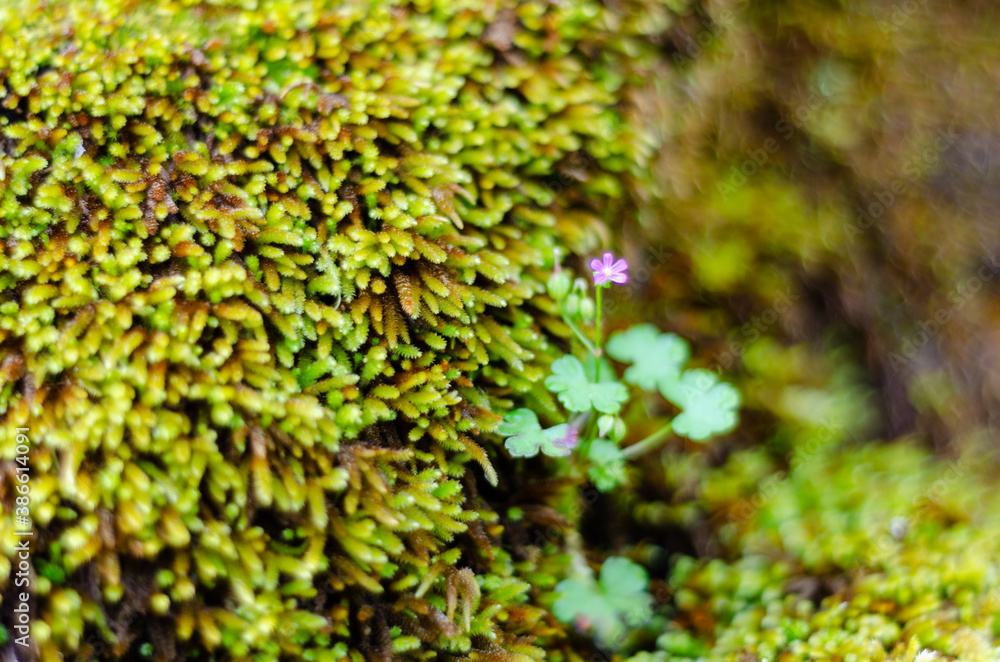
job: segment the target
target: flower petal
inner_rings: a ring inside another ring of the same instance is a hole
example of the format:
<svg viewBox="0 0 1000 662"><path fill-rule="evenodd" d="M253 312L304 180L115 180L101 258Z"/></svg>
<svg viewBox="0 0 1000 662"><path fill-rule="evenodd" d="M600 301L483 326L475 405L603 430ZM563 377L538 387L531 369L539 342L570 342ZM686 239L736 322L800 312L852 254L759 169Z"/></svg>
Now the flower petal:
<svg viewBox="0 0 1000 662"><path fill-rule="evenodd" d="M628 279L628 275L624 273L611 273L608 277L611 281L619 284L623 284L627 283Z"/></svg>
<svg viewBox="0 0 1000 662"><path fill-rule="evenodd" d="M594 271L594 283L597 285L602 285L606 283L608 279L608 275L605 271L601 270L602 271Z"/></svg>
<svg viewBox="0 0 1000 662"><path fill-rule="evenodd" d="M605 252L602 257L603 257L603 267L606 269L611 267L614 262L614 255L610 252Z"/></svg>
<svg viewBox="0 0 1000 662"><path fill-rule="evenodd" d="M591 260L590 265L591 269L596 272L601 271L604 267L603 263L599 260L595 258Z"/></svg>
<svg viewBox="0 0 1000 662"><path fill-rule="evenodd" d="M579 432L572 424L567 430L566 435L555 440L554 441L554 445L569 450L571 450L577 447L579 443Z"/></svg>
<svg viewBox="0 0 1000 662"><path fill-rule="evenodd" d="M610 268L612 272L625 272L628 268L629 265L625 259L619 259Z"/></svg>

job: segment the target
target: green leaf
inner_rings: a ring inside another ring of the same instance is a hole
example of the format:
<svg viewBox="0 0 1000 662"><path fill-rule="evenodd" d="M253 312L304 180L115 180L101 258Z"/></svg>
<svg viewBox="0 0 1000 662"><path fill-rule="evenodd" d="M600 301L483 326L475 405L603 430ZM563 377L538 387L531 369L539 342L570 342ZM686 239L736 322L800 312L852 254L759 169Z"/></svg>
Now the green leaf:
<svg viewBox="0 0 1000 662"><path fill-rule="evenodd" d="M564 356L552 363L552 374L544 380L548 389L557 395L560 402L570 410L576 412L586 412L592 408L604 413L615 414L628 399L628 390L624 385L616 381L602 381L595 383L588 379L582 363L575 356Z"/></svg>
<svg viewBox="0 0 1000 662"><path fill-rule="evenodd" d="M600 584L606 595L612 596L613 601L617 604L626 604L625 599L631 600L636 597L643 598L649 598L645 594L649 579L646 570L641 566L623 557L610 557L604 564L601 571Z"/></svg>
<svg viewBox="0 0 1000 662"><path fill-rule="evenodd" d="M606 560L601 570L600 580L595 583L592 578L583 579L573 578L562 581L555 587L559 596L553 605L553 612L561 622L574 623L593 629L596 636L604 642L612 642L624 634L627 626L635 627L648 620L651 614L651 598L647 591L648 576L644 568L623 557L612 557Z"/></svg>
<svg viewBox="0 0 1000 662"><path fill-rule="evenodd" d="M540 428L536 414L528 409L522 408L508 412L504 417L497 429L498 433L504 436L519 435Z"/></svg>
<svg viewBox="0 0 1000 662"><path fill-rule="evenodd" d="M505 446L514 457L533 457L540 451L546 455L553 457L565 457L571 453L572 448L559 442L567 439L571 431L569 424L562 424L546 429L542 429L535 413L531 410L522 408L509 412L498 428L498 433L506 437Z"/></svg>
<svg viewBox="0 0 1000 662"><path fill-rule="evenodd" d="M599 491L608 492L626 481L625 462L621 449L615 443L602 439L595 439L590 446L588 457L593 464L588 470L587 474Z"/></svg>
<svg viewBox="0 0 1000 662"><path fill-rule="evenodd" d="M48 579L54 583L59 584L63 583L66 578L66 574L62 567L55 563L51 563L43 559L39 559L36 563L36 567L38 574Z"/></svg>
<svg viewBox="0 0 1000 662"><path fill-rule="evenodd" d="M683 410L672 422L673 431L695 441L703 441L711 437L731 431L738 423L737 411L741 403L740 394L731 384L719 382L716 375L710 371L698 369L684 372L678 380L661 382L660 389L664 397Z"/></svg>
<svg viewBox="0 0 1000 662"><path fill-rule="evenodd" d="M682 339L674 334L660 332L655 326L648 324L641 324L615 335L608 342L606 348L607 353L617 360L633 364L624 373L625 380L646 390L653 391L657 390L662 380L676 380L690 354L688 344Z"/></svg>
<svg viewBox="0 0 1000 662"><path fill-rule="evenodd" d="M591 357L586 360L581 362L584 367L584 372L588 381L595 383L614 382L618 382L613 366L603 355L599 360L600 366L600 379L595 378L595 363Z"/></svg>
<svg viewBox="0 0 1000 662"><path fill-rule="evenodd" d="M663 633L657 640L657 647L666 652L676 657L695 659L705 656L709 652L707 647L696 638L687 632L682 630L676 630Z"/></svg>

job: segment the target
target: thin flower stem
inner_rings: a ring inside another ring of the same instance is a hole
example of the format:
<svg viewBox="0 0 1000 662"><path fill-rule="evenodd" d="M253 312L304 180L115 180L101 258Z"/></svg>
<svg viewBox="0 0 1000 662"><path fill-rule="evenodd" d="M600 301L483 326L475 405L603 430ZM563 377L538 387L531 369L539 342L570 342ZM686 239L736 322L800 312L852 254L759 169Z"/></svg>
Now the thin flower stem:
<svg viewBox="0 0 1000 662"><path fill-rule="evenodd" d="M595 418L592 411L587 411L579 414L571 419L569 424L579 430L579 443L576 454L578 457L585 458L589 455L589 448L593 437L592 430L595 424Z"/></svg>
<svg viewBox="0 0 1000 662"><path fill-rule="evenodd" d="M597 356L598 354L593 345L573 322L569 316L564 313L562 313L563 320L571 329L587 350L593 355Z"/></svg>
<svg viewBox="0 0 1000 662"><path fill-rule="evenodd" d="M600 382L600 355L602 351L602 295L603 285L596 285L596 318L595 327L596 351L594 352L595 362L595 382Z"/></svg>
<svg viewBox="0 0 1000 662"><path fill-rule="evenodd" d="M597 436L597 416L591 416L588 420L581 434L580 453L581 457L588 457L590 448L592 442Z"/></svg>
<svg viewBox="0 0 1000 662"><path fill-rule="evenodd" d="M672 431L670 423L667 423L664 427L648 436L635 444L623 449L622 454L624 458L634 458L658 447L669 437Z"/></svg>
<svg viewBox="0 0 1000 662"><path fill-rule="evenodd" d="M594 576L586 560L582 536L576 528L572 528L566 531L565 536L566 548L570 556L569 575L585 581L593 582Z"/></svg>

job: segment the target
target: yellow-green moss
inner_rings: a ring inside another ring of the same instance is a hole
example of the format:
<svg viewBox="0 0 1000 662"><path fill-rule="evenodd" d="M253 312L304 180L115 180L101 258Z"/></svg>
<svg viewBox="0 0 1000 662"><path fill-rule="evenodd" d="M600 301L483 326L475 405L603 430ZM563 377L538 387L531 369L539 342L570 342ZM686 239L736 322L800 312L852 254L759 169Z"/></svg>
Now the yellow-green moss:
<svg viewBox="0 0 1000 662"><path fill-rule="evenodd" d="M614 12L597 3L137 1L4 3L0 10L0 341L2 364L0 454L13 458L15 427L29 427L32 443L32 512L37 539L34 634L42 660L144 653L163 659L189 655L228 659L433 659L450 654L512 660L541 658L543 639L561 629L528 600L530 572L542 572L535 586L551 586L556 575L497 547L503 528L473 488L477 480L498 481L484 443L513 397L549 401L538 383L553 351L546 333L565 333L542 293L555 248L588 250L621 187L616 175L640 166L646 149L624 127L625 81L652 49L644 35L666 27L665 10L624 5ZM0 530L8 558L11 509L5 504ZM10 561L0 559L0 579L9 587Z"/></svg>
<svg viewBox="0 0 1000 662"><path fill-rule="evenodd" d="M695 363L734 373L748 410L738 433L701 451L676 444L632 470L634 490L595 505L607 531L583 533L594 563L611 551L647 562L649 549L691 546L700 559L672 564L668 582L651 573L658 612L629 642L640 658L927 660L924 647L970 661L995 657L995 501L970 477L919 503L949 466L909 447L846 451L879 428L950 441L987 420L989 371L990 292L954 299L986 257L992 207L969 147L991 132L982 90L993 89L996 21L976 4L925 3L895 26L895 5L834 2L358 2L32 1L0 4L0 457L14 456L14 428L28 425L32 442L36 640L43 658L370 659L569 659L592 644L570 634L545 609L565 568L559 540L579 497L508 462L488 434L513 400L545 412L552 404L539 383L565 329L543 291L554 251L585 253L620 226L633 272L631 295L609 303L609 316L655 322L693 340ZM892 359L940 309L955 320L901 365ZM859 232L857 205L869 205L895 183L907 188L877 222ZM0 584L10 589L10 490L0 518ZM936 131L956 126L960 139L933 162L919 160ZM636 405L628 429L639 440L648 413Z"/></svg>
<svg viewBox="0 0 1000 662"><path fill-rule="evenodd" d="M734 529L727 548L736 560L699 561L686 556L676 561L670 581L672 622L658 640L659 652L637 654L631 662L646 662L695 658L738 661L748 659L793 661L816 660L911 660L922 650L921 660L954 659L976 662L994 660L1000 647L1000 570L995 551L1000 540L1000 517L992 477L995 466L986 456L969 454L952 461L937 460L908 443L847 449L830 446L798 461L788 474L749 499L731 501L727 526ZM731 472L743 459L734 456L729 464Z"/></svg>

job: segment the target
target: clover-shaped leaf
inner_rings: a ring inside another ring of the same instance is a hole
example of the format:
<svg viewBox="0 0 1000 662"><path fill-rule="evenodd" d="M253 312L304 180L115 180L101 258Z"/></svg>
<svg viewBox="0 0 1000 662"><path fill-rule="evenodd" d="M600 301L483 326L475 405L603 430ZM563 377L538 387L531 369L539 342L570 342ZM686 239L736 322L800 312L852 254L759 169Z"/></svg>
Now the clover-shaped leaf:
<svg viewBox="0 0 1000 662"><path fill-rule="evenodd" d="M672 431L695 441L703 441L711 437L728 432L734 428L738 421L737 411L741 403L740 394L731 384L719 382L716 375L710 371L698 369L684 372L679 379L673 381L665 380L660 383L660 390L664 397L683 410L672 422Z"/></svg>
<svg viewBox="0 0 1000 662"><path fill-rule="evenodd" d="M557 396L561 403L570 410L576 412L586 412L592 408L603 413L615 414L628 399L628 390L624 385L616 381L606 381L594 382L588 379L582 363L575 356L563 356L552 363L552 374L545 379L545 386Z"/></svg>
<svg viewBox="0 0 1000 662"><path fill-rule="evenodd" d="M682 339L674 334L660 332L655 326L648 324L641 324L615 335L608 341L606 348L608 354L622 362L633 363L624 373L625 380L646 390L655 391L662 380L675 380L690 355L688 344Z"/></svg>
<svg viewBox="0 0 1000 662"><path fill-rule="evenodd" d="M618 445L610 441L602 439L596 439L591 442L587 458L594 464L588 469L588 475L598 490L602 492L608 492L626 481L626 477L624 457Z"/></svg>
<svg viewBox="0 0 1000 662"><path fill-rule="evenodd" d="M600 580L571 578L561 582L555 587L559 596L553 605L553 612L561 622L576 623L593 629L598 638L605 642L611 642L624 634L626 626L637 626L649 618L651 598L647 591L648 576L644 568L623 557L611 557L605 561L600 574Z"/></svg>
<svg viewBox="0 0 1000 662"><path fill-rule="evenodd" d="M618 381L613 367L609 361L603 356L597 361L600 365L600 378L595 377L595 372L596 366L594 361L589 358L585 361L580 361L584 367L584 372L588 380L595 383L606 382L616 382Z"/></svg>
<svg viewBox="0 0 1000 662"><path fill-rule="evenodd" d="M540 451L546 455L554 457L564 457L570 454L577 441L574 428L566 423L546 429L541 428L536 414L528 409L516 409L506 415L497 430L499 434L506 436L505 447L514 457L533 457Z"/></svg>

